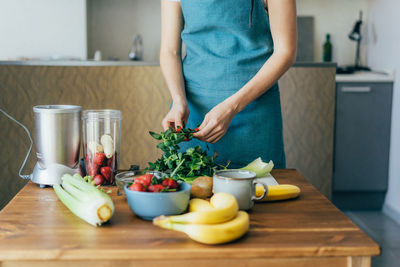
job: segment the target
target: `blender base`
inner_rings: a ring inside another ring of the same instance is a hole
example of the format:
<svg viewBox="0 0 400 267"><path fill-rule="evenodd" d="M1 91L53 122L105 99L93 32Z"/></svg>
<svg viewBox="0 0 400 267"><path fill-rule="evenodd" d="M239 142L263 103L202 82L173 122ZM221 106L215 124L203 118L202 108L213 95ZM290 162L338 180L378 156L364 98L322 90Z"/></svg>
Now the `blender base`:
<svg viewBox="0 0 400 267"><path fill-rule="evenodd" d="M61 177L65 174L69 174L74 175L75 173L79 173L79 165L78 163L76 168L70 168L64 165L55 163L50 164L45 168L41 168L39 164L40 163L36 163L32 176L32 179L31 179L34 183L39 184L41 188L43 188L47 185L61 184Z"/></svg>

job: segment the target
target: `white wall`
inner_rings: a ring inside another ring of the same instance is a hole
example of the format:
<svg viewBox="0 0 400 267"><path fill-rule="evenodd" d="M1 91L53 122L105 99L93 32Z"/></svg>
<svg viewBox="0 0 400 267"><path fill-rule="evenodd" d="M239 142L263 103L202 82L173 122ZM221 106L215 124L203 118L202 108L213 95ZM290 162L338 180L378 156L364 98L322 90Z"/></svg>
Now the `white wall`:
<svg viewBox="0 0 400 267"><path fill-rule="evenodd" d="M368 59L369 65L379 69L391 69L395 71L395 80L393 100L391 138L389 176L389 188L384 207L384 211L390 216L395 219L400 223L400 49L400 17L398 13L400 9L400 0L371 0L370 12L368 30L369 28L368 47Z"/></svg>
<svg viewBox="0 0 400 267"><path fill-rule="evenodd" d="M92 58L94 51L98 49L102 51L103 59L113 56L120 58L120 60L128 60L128 54L133 35L136 33L141 33L144 41L144 60L149 61L158 61L158 57L160 40L160 0L149 0L143 1L121 0L117 1L107 0L88 0L89 21L88 44L89 58ZM367 19L368 3L371 0L297 0L298 14L306 16L314 16L315 20L315 53L314 60L318 61L322 61L322 44L324 43L326 33L331 33L332 43L334 48L333 53L333 60L339 62L339 64L353 64L355 55L355 42L349 40L347 36L358 17L359 10L364 10L364 19ZM362 48L362 62L366 64L366 50L364 45ZM366 33L366 26L364 30Z"/></svg>
<svg viewBox="0 0 400 267"><path fill-rule="evenodd" d="M62 57L68 57L86 59L87 50L86 33L86 0L0 0L0 60L14 59L22 57L35 58L48 58L53 56Z"/></svg>
<svg viewBox="0 0 400 267"><path fill-rule="evenodd" d="M143 41L143 60L146 61L158 62L159 58L161 26L161 9L160 0L120 0L116 1L110 0L88 0L88 57L93 59L93 55L96 50L101 50L103 59L107 60L110 57L116 57L122 60L129 60L128 55L131 47L134 34L141 34Z"/></svg>
<svg viewBox="0 0 400 267"><path fill-rule="evenodd" d="M359 15L359 11L362 10L364 14L363 19L366 22L368 8L370 0L297 0L297 7L298 15L303 16L314 16L315 30L315 48L314 61L322 61L322 46L325 41L325 35L330 32L331 36L331 40L333 47L333 61L339 63L339 65L350 65L354 64L355 58L356 43L348 39L348 35ZM366 55L365 40L363 40L361 49L362 63L366 65ZM363 25L363 30L366 34L366 25Z"/></svg>

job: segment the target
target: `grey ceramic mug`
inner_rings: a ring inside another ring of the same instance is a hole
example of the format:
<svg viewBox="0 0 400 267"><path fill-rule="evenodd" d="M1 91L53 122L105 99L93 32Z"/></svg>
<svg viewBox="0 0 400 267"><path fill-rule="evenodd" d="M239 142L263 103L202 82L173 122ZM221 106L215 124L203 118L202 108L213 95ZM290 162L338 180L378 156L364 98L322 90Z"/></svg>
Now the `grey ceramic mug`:
<svg viewBox="0 0 400 267"><path fill-rule="evenodd" d="M248 210L252 208L255 200L260 200L264 198L267 193L268 189L267 185L256 179L256 174L250 171L233 169L228 169L214 172L213 181L213 187L214 193L223 192L229 193L235 196L238 202L239 209L244 210ZM256 197L255 192L256 192L255 188L256 184L263 185L264 189L263 195L259 197Z"/></svg>

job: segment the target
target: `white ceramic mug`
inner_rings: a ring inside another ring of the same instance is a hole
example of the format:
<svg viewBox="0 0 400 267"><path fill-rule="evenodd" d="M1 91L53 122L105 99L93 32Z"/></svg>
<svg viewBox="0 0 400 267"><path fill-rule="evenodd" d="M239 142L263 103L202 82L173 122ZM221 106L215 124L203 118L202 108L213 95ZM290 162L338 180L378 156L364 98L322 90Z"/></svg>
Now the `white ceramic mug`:
<svg viewBox="0 0 400 267"><path fill-rule="evenodd" d="M229 169L225 170L220 170L215 172L213 178L213 187L214 193L223 192L229 193L235 196L239 205L239 209L244 210L248 210L252 208L255 200L260 200L264 198L267 193L268 189L267 185L256 179L256 174L250 171L233 169ZM261 184L264 188L264 192L262 196L256 197L255 191L256 184Z"/></svg>

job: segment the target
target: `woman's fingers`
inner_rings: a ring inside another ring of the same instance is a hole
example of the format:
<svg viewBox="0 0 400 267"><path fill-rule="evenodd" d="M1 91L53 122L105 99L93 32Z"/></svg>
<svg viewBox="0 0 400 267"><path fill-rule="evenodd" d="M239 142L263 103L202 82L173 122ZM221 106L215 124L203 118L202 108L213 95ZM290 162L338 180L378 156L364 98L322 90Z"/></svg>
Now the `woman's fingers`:
<svg viewBox="0 0 400 267"><path fill-rule="evenodd" d="M183 103L177 104L175 102L171 108L164 118L161 123L161 124L165 131L169 128L183 127L183 124L187 121L190 112L188 107L187 104Z"/></svg>
<svg viewBox="0 0 400 267"><path fill-rule="evenodd" d="M205 141L209 143L215 143L224 135L226 131L223 128L217 127L216 126L215 130L210 133L211 134L205 137Z"/></svg>
<svg viewBox="0 0 400 267"><path fill-rule="evenodd" d="M200 128L199 132L195 133L194 136L195 137L203 141L210 143L214 143L218 141L224 134L225 133L225 129L219 124L215 122L209 121L207 121L206 125L201 128L202 126L198 127Z"/></svg>
<svg viewBox="0 0 400 267"><path fill-rule="evenodd" d="M223 132L219 132L214 135L206 139L208 140L205 142L210 143L215 143L223 136Z"/></svg>
<svg viewBox="0 0 400 267"><path fill-rule="evenodd" d="M183 129L183 122L185 119L183 115L179 113L172 114L170 113L162 120L161 124L165 131L166 130L169 128L175 128L182 127Z"/></svg>
<svg viewBox="0 0 400 267"><path fill-rule="evenodd" d="M182 119L183 119L182 116L178 115L175 117L175 119L174 124L175 128L183 128Z"/></svg>
<svg viewBox="0 0 400 267"><path fill-rule="evenodd" d="M188 120L189 114L189 112L186 112L183 118L183 121L186 126Z"/></svg>
<svg viewBox="0 0 400 267"><path fill-rule="evenodd" d="M193 134L193 136L199 139L204 141L205 137L208 136L213 129L213 126L210 120L206 117L202 123L199 127L199 131Z"/></svg>
<svg viewBox="0 0 400 267"><path fill-rule="evenodd" d="M170 123L167 118L164 118L162 121L162 126L164 130L167 130L169 127Z"/></svg>

